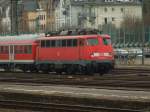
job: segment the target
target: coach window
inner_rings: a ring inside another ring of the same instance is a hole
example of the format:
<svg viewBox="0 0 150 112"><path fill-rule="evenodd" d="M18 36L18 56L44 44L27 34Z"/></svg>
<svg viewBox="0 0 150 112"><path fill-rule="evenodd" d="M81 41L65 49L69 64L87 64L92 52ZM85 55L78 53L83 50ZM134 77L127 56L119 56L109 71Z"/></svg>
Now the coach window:
<svg viewBox="0 0 150 112"><path fill-rule="evenodd" d="M7 54L8 52L8 46L0 46L0 53Z"/></svg>
<svg viewBox="0 0 150 112"><path fill-rule="evenodd" d="M24 46L18 45L16 45L15 48L15 53L18 54L23 54L24 52Z"/></svg>
<svg viewBox="0 0 150 112"><path fill-rule="evenodd" d="M28 45L24 46L24 53L27 54L31 54L32 52L32 46L31 45Z"/></svg>
<svg viewBox="0 0 150 112"><path fill-rule="evenodd" d="M51 40L51 47L56 47L56 40Z"/></svg>
<svg viewBox="0 0 150 112"><path fill-rule="evenodd" d="M66 47L67 45L67 41L66 40L62 40L62 47Z"/></svg>
<svg viewBox="0 0 150 112"><path fill-rule="evenodd" d="M27 54L31 54L32 52L32 47L33 46L29 45L27 47L28 51L27 49Z"/></svg>
<svg viewBox="0 0 150 112"><path fill-rule="evenodd" d="M93 46L98 45L98 39L96 38L88 38L87 41L87 43L89 46Z"/></svg>
<svg viewBox="0 0 150 112"><path fill-rule="evenodd" d="M4 46L4 53L7 54L8 52L8 46Z"/></svg>

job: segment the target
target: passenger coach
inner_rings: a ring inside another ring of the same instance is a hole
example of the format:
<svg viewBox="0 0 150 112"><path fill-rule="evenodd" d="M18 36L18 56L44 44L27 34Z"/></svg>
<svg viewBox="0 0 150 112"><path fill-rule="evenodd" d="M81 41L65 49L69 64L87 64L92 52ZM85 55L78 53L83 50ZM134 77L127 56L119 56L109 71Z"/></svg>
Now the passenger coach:
<svg viewBox="0 0 150 112"><path fill-rule="evenodd" d="M36 35L22 35L18 36L10 36L0 37L0 67L6 69L4 70L8 71L12 69L17 68L24 70L23 71L31 70L30 71L36 70L35 69L34 63L35 65L36 49L37 46L36 39L40 36Z"/></svg>
<svg viewBox="0 0 150 112"><path fill-rule="evenodd" d="M55 71L59 73L63 72L72 73L78 72L83 73L98 73L103 74L101 73L106 73L111 70L114 66L114 59L113 50L111 45L110 36L106 35L99 35L95 34L97 35L88 35L68 36L60 36L42 37L37 39L37 41L39 45L37 49L36 62L37 66L38 64L38 69L39 69L45 72Z"/></svg>

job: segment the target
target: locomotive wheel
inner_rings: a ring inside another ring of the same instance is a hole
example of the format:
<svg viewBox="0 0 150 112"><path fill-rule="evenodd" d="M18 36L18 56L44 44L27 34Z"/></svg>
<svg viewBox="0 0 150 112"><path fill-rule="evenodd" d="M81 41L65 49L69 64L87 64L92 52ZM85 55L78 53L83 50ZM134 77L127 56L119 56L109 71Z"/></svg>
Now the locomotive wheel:
<svg viewBox="0 0 150 112"><path fill-rule="evenodd" d="M45 74L48 74L50 72L47 70L43 70L41 71Z"/></svg>
<svg viewBox="0 0 150 112"><path fill-rule="evenodd" d="M9 67L9 66L5 67L4 68L5 73L6 72L10 72L11 70Z"/></svg>
<svg viewBox="0 0 150 112"><path fill-rule="evenodd" d="M66 73L69 75L71 75L75 73L73 66L68 66L66 69Z"/></svg>
<svg viewBox="0 0 150 112"><path fill-rule="evenodd" d="M62 73L62 69L56 69L56 74L61 75Z"/></svg>
<svg viewBox="0 0 150 112"><path fill-rule="evenodd" d="M94 69L92 65L87 65L86 68L86 75L93 75L94 71Z"/></svg>
<svg viewBox="0 0 150 112"><path fill-rule="evenodd" d="M105 74L103 73L105 72L101 71L99 72L100 76L103 76Z"/></svg>
<svg viewBox="0 0 150 112"><path fill-rule="evenodd" d="M23 73L24 72L27 72L29 70L26 68L22 68Z"/></svg>

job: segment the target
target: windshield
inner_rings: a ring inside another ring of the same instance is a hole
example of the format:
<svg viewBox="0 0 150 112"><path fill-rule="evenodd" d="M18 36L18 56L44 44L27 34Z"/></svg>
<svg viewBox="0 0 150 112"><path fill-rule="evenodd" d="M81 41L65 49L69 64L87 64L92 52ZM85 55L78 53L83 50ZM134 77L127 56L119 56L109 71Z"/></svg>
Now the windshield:
<svg viewBox="0 0 150 112"><path fill-rule="evenodd" d="M96 38L91 38L87 39L87 42L88 46L93 46L98 45L98 39Z"/></svg>

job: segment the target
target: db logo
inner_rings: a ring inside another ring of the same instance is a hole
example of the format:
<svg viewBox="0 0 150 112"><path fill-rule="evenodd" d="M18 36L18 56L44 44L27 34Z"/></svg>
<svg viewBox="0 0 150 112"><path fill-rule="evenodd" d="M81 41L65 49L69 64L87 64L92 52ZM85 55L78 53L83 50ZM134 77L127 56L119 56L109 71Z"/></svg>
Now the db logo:
<svg viewBox="0 0 150 112"><path fill-rule="evenodd" d="M57 56L60 56L60 54L61 53L57 52Z"/></svg>

